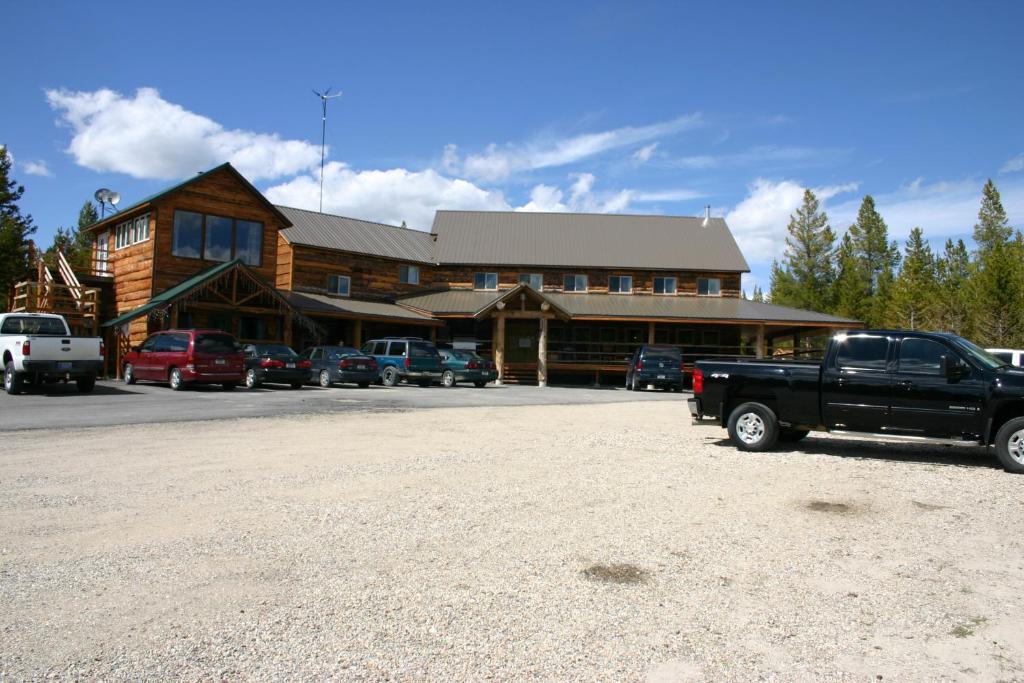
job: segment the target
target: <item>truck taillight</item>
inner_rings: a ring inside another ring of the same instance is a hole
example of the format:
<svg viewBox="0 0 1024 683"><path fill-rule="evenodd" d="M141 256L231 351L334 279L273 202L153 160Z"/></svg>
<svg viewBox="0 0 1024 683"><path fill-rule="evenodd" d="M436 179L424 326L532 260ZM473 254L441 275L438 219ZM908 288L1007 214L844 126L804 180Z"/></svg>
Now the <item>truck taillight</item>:
<svg viewBox="0 0 1024 683"><path fill-rule="evenodd" d="M410 368L411 366L411 359L407 356L404 360L404 365L406 369Z"/></svg>
<svg viewBox="0 0 1024 683"><path fill-rule="evenodd" d="M642 360L638 360L637 364L635 369L638 371L642 371L644 366L643 367L643 362Z"/></svg>
<svg viewBox="0 0 1024 683"><path fill-rule="evenodd" d="M105 345L103 341L100 341L99 349L100 355L101 357L105 357Z"/></svg>
<svg viewBox="0 0 1024 683"><path fill-rule="evenodd" d="M703 386L704 378L702 370L695 368L693 374L692 388L695 396L703 392Z"/></svg>
<svg viewBox="0 0 1024 683"><path fill-rule="evenodd" d="M22 356L29 356L31 351L31 345L29 340L23 341L22 350Z"/></svg>

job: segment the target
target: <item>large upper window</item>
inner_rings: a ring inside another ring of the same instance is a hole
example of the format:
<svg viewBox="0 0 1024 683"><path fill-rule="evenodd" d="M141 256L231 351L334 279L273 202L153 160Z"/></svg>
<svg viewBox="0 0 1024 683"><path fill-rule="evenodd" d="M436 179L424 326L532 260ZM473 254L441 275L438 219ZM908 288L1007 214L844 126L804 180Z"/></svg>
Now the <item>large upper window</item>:
<svg viewBox="0 0 1024 683"><path fill-rule="evenodd" d="M519 283L528 285L528 286L537 291L543 291L543 275L539 274L521 273L519 276Z"/></svg>
<svg viewBox="0 0 1024 683"><path fill-rule="evenodd" d="M709 296L721 296L721 280L718 278L698 278L698 295Z"/></svg>
<svg viewBox="0 0 1024 683"><path fill-rule="evenodd" d="M145 241L149 239L149 214L145 214L121 223L116 226L115 233L115 249L119 249Z"/></svg>
<svg viewBox="0 0 1024 683"><path fill-rule="evenodd" d="M566 275L564 278L564 291L569 292L586 292L588 288L587 275Z"/></svg>
<svg viewBox="0 0 1024 683"><path fill-rule="evenodd" d="M883 336L857 335L855 336L848 336L840 341L836 361L837 366L844 369L854 369L885 370L889 343L888 338Z"/></svg>
<svg viewBox="0 0 1024 683"><path fill-rule="evenodd" d="M248 265L260 265L261 259L263 228L263 223L212 215L207 215L186 211L175 211L172 241L172 255L186 258L192 258L223 262L238 258Z"/></svg>
<svg viewBox="0 0 1024 683"><path fill-rule="evenodd" d="M335 275L330 275L328 279L328 289L329 293L344 296L350 296L350 285L351 281L349 276Z"/></svg>
<svg viewBox="0 0 1024 683"><path fill-rule="evenodd" d="M614 275L609 277L609 286L608 291L611 293L632 293L632 276L624 276Z"/></svg>
<svg viewBox="0 0 1024 683"><path fill-rule="evenodd" d="M414 265L403 265L399 267L399 282L405 284L419 284L419 267Z"/></svg>
<svg viewBox="0 0 1024 683"><path fill-rule="evenodd" d="M676 294L677 290L677 279L674 277L654 277L654 294Z"/></svg>
<svg viewBox="0 0 1024 683"><path fill-rule="evenodd" d="M474 277L474 289L479 290L497 290L497 273L476 273Z"/></svg>

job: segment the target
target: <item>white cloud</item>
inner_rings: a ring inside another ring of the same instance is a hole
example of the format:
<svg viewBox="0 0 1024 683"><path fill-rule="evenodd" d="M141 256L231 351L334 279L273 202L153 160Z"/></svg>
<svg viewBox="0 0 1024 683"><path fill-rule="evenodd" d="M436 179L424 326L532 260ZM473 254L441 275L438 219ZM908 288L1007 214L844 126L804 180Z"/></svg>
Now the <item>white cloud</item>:
<svg viewBox="0 0 1024 683"><path fill-rule="evenodd" d="M21 164L26 174L44 177L53 177L53 173L49 169L45 161L39 160L41 161L27 161Z"/></svg>
<svg viewBox="0 0 1024 683"><path fill-rule="evenodd" d="M851 152L847 149L818 148L786 146L757 146L742 152L718 155L695 155L666 160L665 165L672 168L681 168L691 170L702 170L730 166L744 166L773 163L809 165L831 162L846 156Z"/></svg>
<svg viewBox="0 0 1024 683"><path fill-rule="evenodd" d="M633 155L633 160L638 164L643 164L650 160L659 145L659 142L655 142L638 149Z"/></svg>
<svg viewBox="0 0 1024 683"><path fill-rule="evenodd" d="M706 196L703 193L687 189L676 189L674 190L646 191L635 191L632 195L633 200L639 202L675 202L688 201Z"/></svg>
<svg viewBox="0 0 1024 683"><path fill-rule="evenodd" d="M1000 169L1001 174L1010 173L1024 171L1024 152L1007 161Z"/></svg>
<svg viewBox="0 0 1024 683"><path fill-rule="evenodd" d="M774 181L758 178L748 187L748 195L724 216L744 254L751 263L769 263L784 252L789 217L801 204L805 188L803 184L792 180ZM828 186L812 189L822 202L837 195L854 191L859 187L859 183L848 183L841 185ZM831 225L839 225L830 212Z"/></svg>
<svg viewBox="0 0 1024 683"><path fill-rule="evenodd" d="M277 135L241 130L228 130L216 122L163 99L155 88L139 88L131 98L109 89L86 91L49 90L46 94L51 107L59 112L61 123L71 128L73 136L68 149L79 165L101 172L118 172L145 179L178 179L229 161L244 175L253 180L277 178L301 172L319 164L320 147L307 141L282 139Z"/></svg>
<svg viewBox="0 0 1024 683"><path fill-rule="evenodd" d="M500 191L485 190L466 180L447 177L432 170L412 171L400 168L381 170L355 171L342 162L328 162L324 172L324 212L332 213L397 225L404 221L411 227L428 230L432 223L435 211L440 209L505 210L511 208ZM308 173L269 188L264 192L270 201L280 204L314 210L318 209L320 186L318 173Z"/></svg>
<svg viewBox="0 0 1024 683"><path fill-rule="evenodd" d="M596 193L593 189L596 179L594 175L589 173L570 174L574 181L569 189L569 195L566 201L564 191L557 187L544 184L538 184L532 188L529 203L516 208L515 211L610 213L619 213L627 210L634 195L634 191L626 189L611 193Z"/></svg>
<svg viewBox="0 0 1024 683"><path fill-rule="evenodd" d="M558 139L547 138L520 145L507 144L502 146L492 143L482 153L469 155L461 163L461 171L469 177L488 182L501 180L516 172L563 166L604 152L692 129L700 125L702 120L699 114L690 114L667 121L639 127L629 126L611 130Z"/></svg>

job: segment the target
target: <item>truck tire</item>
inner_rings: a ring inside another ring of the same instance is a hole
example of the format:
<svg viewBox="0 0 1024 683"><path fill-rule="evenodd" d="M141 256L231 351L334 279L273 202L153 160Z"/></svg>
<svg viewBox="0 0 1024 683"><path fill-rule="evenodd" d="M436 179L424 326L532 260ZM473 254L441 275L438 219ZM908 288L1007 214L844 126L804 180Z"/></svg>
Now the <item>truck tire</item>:
<svg viewBox="0 0 1024 683"><path fill-rule="evenodd" d="M390 366L385 368L383 372L382 379L384 386L393 387L399 382L400 377L396 368Z"/></svg>
<svg viewBox="0 0 1024 683"><path fill-rule="evenodd" d="M782 428L779 430L778 441L782 443L795 443L800 441L809 434L809 430L803 430Z"/></svg>
<svg viewBox="0 0 1024 683"><path fill-rule="evenodd" d="M741 450L750 451L763 451L771 449L775 444L778 438L779 430L777 419L773 411L763 404L751 402L742 404L735 409L731 414L728 421L728 433L735 446Z"/></svg>
<svg viewBox="0 0 1024 683"><path fill-rule="evenodd" d="M9 361L5 366L4 379L4 387L7 394L12 395L18 395L23 391L24 381L23 373L20 373L15 370L13 361Z"/></svg>
<svg viewBox="0 0 1024 683"><path fill-rule="evenodd" d="M996 454L1000 463L1007 472L1018 473L1024 473L1024 417L1016 417L1004 423L997 433L995 439Z"/></svg>
<svg viewBox="0 0 1024 683"><path fill-rule="evenodd" d="M93 391L95 386L96 381L95 377L89 377L76 380L76 383L79 393L89 393Z"/></svg>

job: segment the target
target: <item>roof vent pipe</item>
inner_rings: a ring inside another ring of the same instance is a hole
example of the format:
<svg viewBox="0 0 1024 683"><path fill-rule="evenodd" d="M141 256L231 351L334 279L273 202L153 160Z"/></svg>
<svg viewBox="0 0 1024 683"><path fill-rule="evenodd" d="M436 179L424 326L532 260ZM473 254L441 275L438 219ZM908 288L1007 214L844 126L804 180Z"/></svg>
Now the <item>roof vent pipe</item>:
<svg viewBox="0 0 1024 683"><path fill-rule="evenodd" d="M710 205L706 205L705 210L705 214L704 218L702 222L702 227L707 227L711 217L711 209Z"/></svg>

